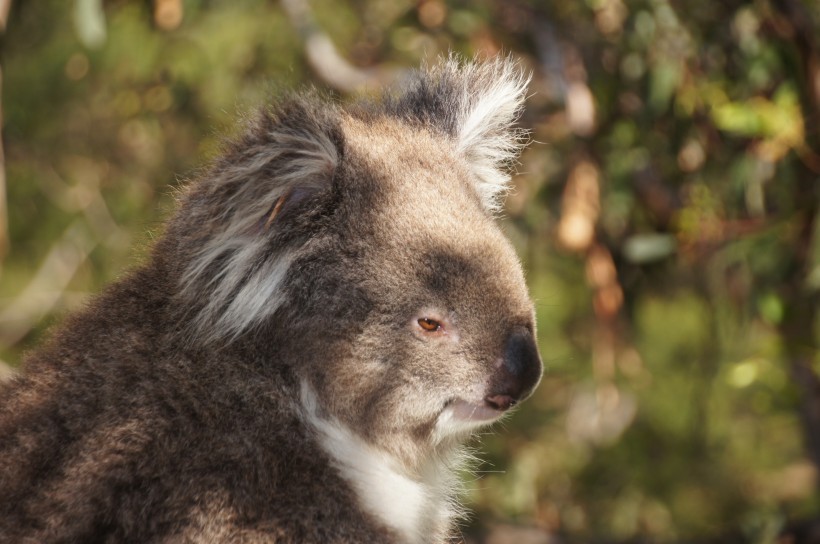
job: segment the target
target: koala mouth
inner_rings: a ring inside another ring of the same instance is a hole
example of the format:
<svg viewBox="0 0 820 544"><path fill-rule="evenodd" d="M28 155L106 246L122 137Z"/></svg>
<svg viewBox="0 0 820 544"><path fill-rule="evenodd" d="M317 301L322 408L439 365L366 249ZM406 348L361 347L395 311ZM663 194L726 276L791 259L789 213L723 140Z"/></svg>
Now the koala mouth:
<svg viewBox="0 0 820 544"><path fill-rule="evenodd" d="M498 408L495 404L484 401L480 403L471 402L460 398L455 398L448 402L445 410L450 410L453 420L478 423L485 422L490 422L500 417L506 411Z"/></svg>
<svg viewBox="0 0 820 544"><path fill-rule="evenodd" d="M469 401L459 397L453 397L444 404L435 424L436 436L440 439L444 437L463 437L484 426L492 424L505 414L506 410L488 401Z"/></svg>

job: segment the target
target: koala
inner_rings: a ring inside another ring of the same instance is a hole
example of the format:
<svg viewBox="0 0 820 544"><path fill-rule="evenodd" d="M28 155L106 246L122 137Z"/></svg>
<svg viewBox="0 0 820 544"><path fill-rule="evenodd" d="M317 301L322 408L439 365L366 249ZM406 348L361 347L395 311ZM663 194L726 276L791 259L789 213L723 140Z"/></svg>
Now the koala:
<svg viewBox="0 0 820 544"><path fill-rule="evenodd" d="M0 541L26 543L91 542L194 543L440 543L452 541L460 512L457 475L468 436L496 421L531 394L541 378L542 366L535 340L534 310L516 254L494 221L509 181L508 166L526 142L526 133L516 128L529 78L507 57L483 62L449 58L414 73L400 88L344 105L312 91L285 97L260 112L197 179L179 192L178 205L143 264L111 285L51 334L48 341L25 359L21 373L0 388Z"/></svg>

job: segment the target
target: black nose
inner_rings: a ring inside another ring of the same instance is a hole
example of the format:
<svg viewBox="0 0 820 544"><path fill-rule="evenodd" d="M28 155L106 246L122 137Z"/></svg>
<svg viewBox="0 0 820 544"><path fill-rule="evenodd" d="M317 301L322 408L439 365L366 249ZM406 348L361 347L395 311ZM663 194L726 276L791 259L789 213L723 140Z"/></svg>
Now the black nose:
<svg viewBox="0 0 820 544"><path fill-rule="evenodd" d="M490 379L485 402L494 409L504 411L529 396L539 382L542 371L542 366L537 346L532 334L526 329L522 327L514 330L508 338L504 347L503 362Z"/></svg>

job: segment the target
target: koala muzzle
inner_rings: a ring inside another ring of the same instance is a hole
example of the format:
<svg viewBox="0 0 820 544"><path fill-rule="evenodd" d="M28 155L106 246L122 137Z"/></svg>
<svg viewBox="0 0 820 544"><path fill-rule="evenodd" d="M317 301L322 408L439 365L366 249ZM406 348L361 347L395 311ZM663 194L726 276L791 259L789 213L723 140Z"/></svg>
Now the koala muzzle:
<svg viewBox="0 0 820 544"><path fill-rule="evenodd" d="M505 345L502 363L491 377L484 401L492 408L501 411L505 411L530 395L540 380L542 369L542 365L537 346L532 334L525 328L517 328L510 335Z"/></svg>

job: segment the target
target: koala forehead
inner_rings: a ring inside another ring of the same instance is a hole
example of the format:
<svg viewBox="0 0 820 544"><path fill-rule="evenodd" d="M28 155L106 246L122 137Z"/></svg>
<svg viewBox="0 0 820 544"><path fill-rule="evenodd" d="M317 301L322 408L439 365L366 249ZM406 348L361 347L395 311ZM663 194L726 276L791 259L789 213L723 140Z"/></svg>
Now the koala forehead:
<svg viewBox="0 0 820 544"><path fill-rule="evenodd" d="M345 141L346 176L351 177L350 183L364 183L375 196L369 200L373 208L359 211L374 228L369 229L367 258L369 272L381 286L405 297L435 298L443 311L449 303L458 302L461 307L480 306L529 318L531 306L519 261L513 249L483 205L475 187L468 165L447 136L387 118L369 122L347 117L343 122ZM407 276L412 276L420 290L413 290Z"/></svg>
<svg viewBox="0 0 820 544"><path fill-rule="evenodd" d="M417 238L470 229L496 229L489 215L482 207L481 202L469 178L469 172L463 159L457 153L450 139L443 135L386 118L371 122L348 118L343 121L348 174L353 184L368 184L368 190L375 196L373 209L364 211L374 214L372 218L392 240L398 232L415 233Z"/></svg>

